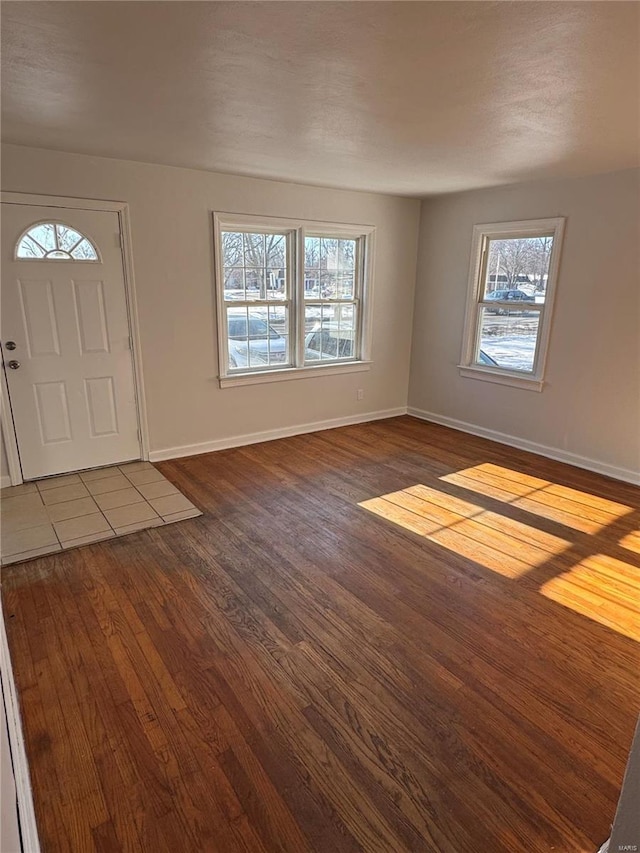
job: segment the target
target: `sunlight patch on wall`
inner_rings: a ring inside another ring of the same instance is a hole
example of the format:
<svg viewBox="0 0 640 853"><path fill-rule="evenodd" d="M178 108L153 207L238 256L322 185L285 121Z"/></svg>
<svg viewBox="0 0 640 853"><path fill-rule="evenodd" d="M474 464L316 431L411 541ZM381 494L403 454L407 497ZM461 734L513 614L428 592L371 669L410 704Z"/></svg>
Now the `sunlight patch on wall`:
<svg viewBox="0 0 640 853"><path fill-rule="evenodd" d="M358 505L371 512L506 577L516 578L547 562L567 549L570 542L435 489L420 484L362 502Z"/></svg>
<svg viewBox="0 0 640 853"><path fill-rule="evenodd" d="M490 463L485 463L443 476L441 480L506 503L536 515L585 533L596 533L631 512L633 508L598 496L524 474L520 472Z"/></svg>
<svg viewBox="0 0 640 853"><path fill-rule="evenodd" d="M640 642L640 600L638 596L638 579L639 569L630 564L601 554L597 554L583 559L571 570L545 583L540 591L544 596L632 639Z"/></svg>

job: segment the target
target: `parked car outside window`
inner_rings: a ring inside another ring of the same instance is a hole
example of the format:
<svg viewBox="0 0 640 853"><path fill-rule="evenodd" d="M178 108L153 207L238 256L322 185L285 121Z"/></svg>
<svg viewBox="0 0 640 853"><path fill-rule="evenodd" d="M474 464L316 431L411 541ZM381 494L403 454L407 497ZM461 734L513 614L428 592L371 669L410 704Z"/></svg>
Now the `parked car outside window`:
<svg viewBox="0 0 640 853"><path fill-rule="evenodd" d="M497 361L487 353L481 349L479 353L479 357L478 359L479 363L489 366L493 366L497 367L499 366Z"/></svg>
<svg viewBox="0 0 640 853"><path fill-rule="evenodd" d="M244 312L236 316L229 314L228 319L228 336L229 368L236 368L283 363L287 361L287 351L286 338L274 329L262 318L253 314L247 315L242 308L237 310Z"/></svg>
<svg viewBox="0 0 640 853"><path fill-rule="evenodd" d="M526 293L521 290L516 289L514 290L500 290L489 293L484 297L486 302L499 301L504 301L516 303L529 302L535 302L535 297ZM497 314L505 314L513 309L500 307L496 306L495 308L487 308L487 312Z"/></svg>
<svg viewBox="0 0 640 853"><path fill-rule="evenodd" d="M305 361L350 359L354 357L354 330L342 328L336 323L325 323L307 334L305 341Z"/></svg>

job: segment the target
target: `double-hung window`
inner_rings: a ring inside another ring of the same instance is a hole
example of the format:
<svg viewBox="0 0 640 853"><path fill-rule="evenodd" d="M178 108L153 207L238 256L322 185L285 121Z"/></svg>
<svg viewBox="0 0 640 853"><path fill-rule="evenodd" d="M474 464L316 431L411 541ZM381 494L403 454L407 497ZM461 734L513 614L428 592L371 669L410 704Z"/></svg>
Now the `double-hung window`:
<svg viewBox="0 0 640 853"><path fill-rule="evenodd" d="M368 227L221 214L214 214L220 381L222 387L241 384L367 369L369 361L371 260L373 229Z"/></svg>
<svg viewBox="0 0 640 853"><path fill-rule="evenodd" d="M474 228L465 325L460 371L463 376L542 391L564 222L563 218L478 225Z"/></svg>

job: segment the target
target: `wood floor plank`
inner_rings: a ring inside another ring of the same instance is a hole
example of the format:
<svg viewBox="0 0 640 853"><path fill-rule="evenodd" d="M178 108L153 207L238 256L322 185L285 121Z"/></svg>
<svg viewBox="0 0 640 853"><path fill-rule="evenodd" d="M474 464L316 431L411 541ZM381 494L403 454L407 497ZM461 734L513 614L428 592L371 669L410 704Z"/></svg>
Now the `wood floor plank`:
<svg viewBox="0 0 640 853"><path fill-rule="evenodd" d="M377 603L378 614L393 599L389 596L395 597L395 601L391 604L391 608L397 605L398 591L397 581L393 586L388 584L381 586L380 576L388 574L385 564L381 568L381 574L377 578L369 574L366 582L363 587L362 598L370 597L375 590L376 586L381 588L381 592L382 600ZM503 650L503 655L504 661L500 661L503 665L509 663L510 658L515 657L511 671L514 677L517 677L518 673L521 669L521 663L520 659L523 653L522 645L515 642L512 647ZM421 625L415 621L419 618L417 613L410 614L405 612L405 619L409 618L413 623L418 633L424 631L428 625L425 624ZM453 608L447 616L446 603L443 599L443 603L441 608L444 612L446 617L442 625L444 627L457 617ZM331 591L331 598L335 607L336 597L341 595L341 587L334 586ZM316 561L323 556L319 548L316 540L310 550L315 553ZM397 572L401 567L396 557L395 560L390 552L389 557L390 560L394 559L394 577L396 581L398 577ZM282 543L282 539L278 538L278 543L274 546L280 554L285 554ZM361 624L363 619L366 619L367 611L360 610L358 619L355 624ZM357 601L350 600L345 606L347 609L359 606ZM420 589L418 584L412 591L412 599L416 595L420 595ZM443 638L440 638L438 647L442 650L446 649L446 644ZM355 578L354 574L350 573L348 578L348 582L353 585ZM549 662L545 660L540 666L544 671L549 666ZM446 595L450 597L450 585L446 585L444 588ZM300 552L298 552L298 563L302 568L305 564L300 558ZM287 556L295 560L295 553L286 552ZM538 614L535 611L529 614L534 621ZM314 600L318 598L319 594L316 586L314 593ZM566 662L566 655L563 649L562 656L562 660ZM368 559L370 564L375 558L372 554ZM326 574L323 577L323 582L326 586L327 579ZM272 576L274 584L278 582L278 578ZM376 626L372 625L368 629L376 631ZM494 637L490 636L487 641L494 642ZM434 588L432 584L429 591L433 594ZM473 594L476 598L478 590L473 590ZM462 626L457 625L456 631L459 632ZM340 579L342 575L336 572L336 576ZM484 654L486 650L482 649L479 654ZM354 526L350 524L350 528L353 532ZM254 515L254 527L257 519ZM508 630L508 624L503 627ZM343 559L346 556L343 551ZM278 574L283 575L282 570ZM246 538L248 539L250 535L249 533ZM328 567L326 571L331 571ZM389 591L384 592L385 588ZM324 568L324 559L322 563ZM344 588L342 594L344 597ZM456 653L459 655L459 649Z"/></svg>
<svg viewBox="0 0 640 853"><path fill-rule="evenodd" d="M204 511L204 516L2 569L3 606L21 708L43 852L179 851L186 853L513 853L579 853L598 848L608 835L635 722L640 681L640 554L635 546L640 522L640 491L633 486L406 416L161 463L161 471Z"/></svg>
<svg viewBox="0 0 640 853"><path fill-rule="evenodd" d="M570 735L570 732L567 733Z"/></svg>

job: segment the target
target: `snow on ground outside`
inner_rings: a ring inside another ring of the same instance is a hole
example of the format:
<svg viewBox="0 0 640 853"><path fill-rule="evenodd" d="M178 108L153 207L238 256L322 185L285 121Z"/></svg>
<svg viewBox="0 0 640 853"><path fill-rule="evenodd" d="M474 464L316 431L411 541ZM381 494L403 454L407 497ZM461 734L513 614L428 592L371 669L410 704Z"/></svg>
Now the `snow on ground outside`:
<svg viewBox="0 0 640 853"><path fill-rule="evenodd" d="M513 370L532 371L535 353L536 341L536 334L531 335L507 335L499 337L493 336L482 337L481 348L497 362L500 367Z"/></svg>

